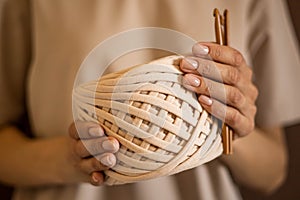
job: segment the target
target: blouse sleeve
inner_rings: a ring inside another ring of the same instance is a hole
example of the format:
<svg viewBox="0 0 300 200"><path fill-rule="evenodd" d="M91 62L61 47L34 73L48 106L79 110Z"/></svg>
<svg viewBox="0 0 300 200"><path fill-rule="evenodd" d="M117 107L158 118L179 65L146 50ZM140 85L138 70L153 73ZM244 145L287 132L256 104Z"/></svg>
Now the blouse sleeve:
<svg viewBox="0 0 300 200"><path fill-rule="evenodd" d="M263 0L265 1L254 0L249 8L248 12L250 32L248 43L249 50L252 60L255 82L258 87L260 93L257 101L258 111L256 118L259 126L269 127L276 125L289 125L300 121L300 106L298 105L300 101L300 63L298 43L292 26L285 0Z"/></svg>
<svg viewBox="0 0 300 200"><path fill-rule="evenodd" d="M26 78L27 71L30 61L31 54L30 53L30 28L29 5L27 0L0 0L0 73L0 126L10 123L18 123L18 120L25 114L26 108L25 104Z"/></svg>

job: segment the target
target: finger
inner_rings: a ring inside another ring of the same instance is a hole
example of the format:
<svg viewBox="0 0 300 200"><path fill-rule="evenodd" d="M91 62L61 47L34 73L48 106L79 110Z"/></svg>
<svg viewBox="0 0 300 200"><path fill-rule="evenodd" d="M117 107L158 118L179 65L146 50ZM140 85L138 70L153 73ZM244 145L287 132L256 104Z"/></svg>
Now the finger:
<svg viewBox="0 0 300 200"><path fill-rule="evenodd" d="M230 105L239 109L242 109L245 105L247 101L245 100L247 100L243 93L237 88L230 85L225 85L221 83L205 78L192 74L187 74L183 76L183 85L188 89L199 94L203 94L207 96L209 96L218 100L226 104Z"/></svg>
<svg viewBox="0 0 300 200"><path fill-rule="evenodd" d="M245 59L241 53L235 49L228 46L223 46L218 44L212 43L198 43L194 45L192 50L194 55L196 56L203 57L208 59L210 58L215 61L233 66L238 67L245 65L246 65Z"/></svg>
<svg viewBox="0 0 300 200"><path fill-rule="evenodd" d="M90 177L90 183L95 186L99 186L103 184L104 182L104 176L102 172L93 172Z"/></svg>
<svg viewBox="0 0 300 200"><path fill-rule="evenodd" d="M84 139L100 137L104 136L104 131L102 127L100 125L93 122L89 122L77 121L73 123L72 123L69 128L69 134L71 137L72 138L77 140L80 139Z"/></svg>
<svg viewBox="0 0 300 200"><path fill-rule="evenodd" d="M251 96L249 98L251 102L255 103L257 98L258 98L259 94L259 92L257 88L254 84L251 84L249 88L247 89L251 92Z"/></svg>
<svg viewBox="0 0 300 200"><path fill-rule="evenodd" d="M183 83L186 88L198 94L199 95L204 95L209 96L223 103L235 108L239 111L245 116L249 116L254 117L256 113L256 107L253 101L242 93L238 88L229 85L225 85L221 83L217 82L192 74L186 74L183 78ZM198 83L200 84L198 86L194 85L189 85L191 84L195 84ZM197 78L197 81L193 80ZM252 92L250 90L249 92L250 94Z"/></svg>
<svg viewBox="0 0 300 200"><path fill-rule="evenodd" d="M255 102L258 96L258 91L255 85L254 86L251 80L252 76L252 70L247 69L249 70L242 70L246 72L243 73L236 68L232 67L228 65L218 63L200 58L192 57L189 57L182 59L180 67L183 72L187 73L191 73L196 75L200 75L207 78L223 83L230 85L235 86L239 89L244 96L252 102ZM233 97L237 97L234 94ZM235 99L237 98L232 98Z"/></svg>
<svg viewBox="0 0 300 200"><path fill-rule="evenodd" d="M200 95L198 99L201 104L204 108L206 110L214 116L223 121L235 130L236 133L241 137L245 136L251 132L254 128L254 120L251 120L246 117L239 112L238 110L224 104L214 99L204 95Z"/></svg>
<svg viewBox="0 0 300 200"><path fill-rule="evenodd" d="M87 174L91 174L92 172L99 171L103 171L115 166L116 162L116 158L114 154L110 153L105 153L94 157L83 159L79 162L79 169L83 172Z"/></svg>
<svg viewBox="0 0 300 200"><path fill-rule="evenodd" d="M88 157L92 155L96 155L101 154L107 152L114 153L118 151L119 149L119 143L115 138L111 137L103 137L99 138L86 140L78 140L75 145L75 152L77 155L78 156L82 158Z"/></svg>
<svg viewBox="0 0 300 200"><path fill-rule="evenodd" d="M202 76L216 81L221 82L232 85L237 85L241 79L241 75L238 69L225 64L217 63L213 61L197 57L187 57L183 59L182 58L180 66L182 71L186 73L189 73L198 74Z"/></svg>

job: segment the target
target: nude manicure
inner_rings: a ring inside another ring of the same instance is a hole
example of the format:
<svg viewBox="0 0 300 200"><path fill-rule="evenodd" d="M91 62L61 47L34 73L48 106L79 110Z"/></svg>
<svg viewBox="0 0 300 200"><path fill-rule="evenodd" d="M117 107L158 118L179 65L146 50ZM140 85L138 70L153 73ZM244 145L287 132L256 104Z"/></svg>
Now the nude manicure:
<svg viewBox="0 0 300 200"><path fill-rule="evenodd" d="M199 79L191 75L186 75L184 78L186 79L186 83L189 85L193 86L194 87L199 87L201 83Z"/></svg>
<svg viewBox="0 0 300 200"><path fill-rule="evenodd" d="M92 127L90 128L89 129L89 134L92 136L96 137L100 137L104 135L103 129L100 127Z"/></svg>
<svg viewBox="0 0 300 200"><path fill-rule="evenodd" d="M198 62L195 60L191 58L186 58L184 59L188 62L186 63L189 63L189 65L185 65L185 68L188 69L197 69L198 67Z"/></svg>
<svg viewBox="0 0 300 200"><path fill-rule="evenodd" d="M112 156L107 155L103 157L100 159L100 162L104 165L109 167L114 165L114 159L113 161Z"/></svg>
<svg viewBox="0 0 300 200"><path fill-rule="evenodd" d="M204 46L200 44L195 44L193 47L192 52L193 50L194 55L199 56L207 55L209 52L209 48L206 46Z"/></svg>
<svg viewBox="0 0 300 200"><path fill-rule="evenodd" d="M102 142L102 145L103 149L107 150L108 151L116 151L118 148L116 144L114 144L116 143L110 140L106 140Z"/></svg>
<svg viewBox="0 0 300 200"><path fill-rule="evenodd" d="M212 101L211 98L208 97L204 95L201 95L199 98L200 102L201 102L209 106L212 105Z"/></svg>
<svg viewBox="0 0 300 200"><path fill-rule="evenodd" d="M93 173L92 178L95 183L98 183L100 181L98 177L94 174Z"/></svg>

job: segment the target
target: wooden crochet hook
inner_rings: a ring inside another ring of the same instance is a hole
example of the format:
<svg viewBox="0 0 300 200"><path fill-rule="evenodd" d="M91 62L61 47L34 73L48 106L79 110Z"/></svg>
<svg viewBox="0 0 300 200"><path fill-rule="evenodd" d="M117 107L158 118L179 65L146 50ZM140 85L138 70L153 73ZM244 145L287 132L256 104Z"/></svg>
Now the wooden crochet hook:
<svg viewBox="0 0 300 200"><path fill-rule="evenodd" d="M228 45L229 43L228 39L229 35L228 31L229 21L229 16L228 11L229 10L225 9L223 16L221 16L219 10L215 8L213 12L213 14L215 18L215 28L216 40L218 44L223 45ZM224 123L223 122L222 129L222 133L223 149L223 153L227 155L233 153L232 141L233 141L233 129Z"/></svg>

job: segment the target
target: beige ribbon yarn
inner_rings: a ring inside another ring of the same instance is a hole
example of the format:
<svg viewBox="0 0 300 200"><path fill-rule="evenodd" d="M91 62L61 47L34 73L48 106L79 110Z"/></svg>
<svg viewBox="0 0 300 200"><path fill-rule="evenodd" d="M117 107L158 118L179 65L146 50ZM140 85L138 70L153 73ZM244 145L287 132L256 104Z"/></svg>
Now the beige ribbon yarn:
<svg viewBox="0 0 300 200"><path fill-rule="evenodd" d="M205 111L198 102L195 94L182 87L182 73L178 67L181 56L170 56L145 64L135 66L119 72L108 74L95 81L83 84L74 89L73 95L76 118L83 121L92 121L101 124L105 130L107 135L114 137L121 143L120 150L116 153L117 163L113 168L105 171L106 183L110 185L130 183L174 174L203 164L221 155L223 150L222 146L220 122Z"/></svg>

